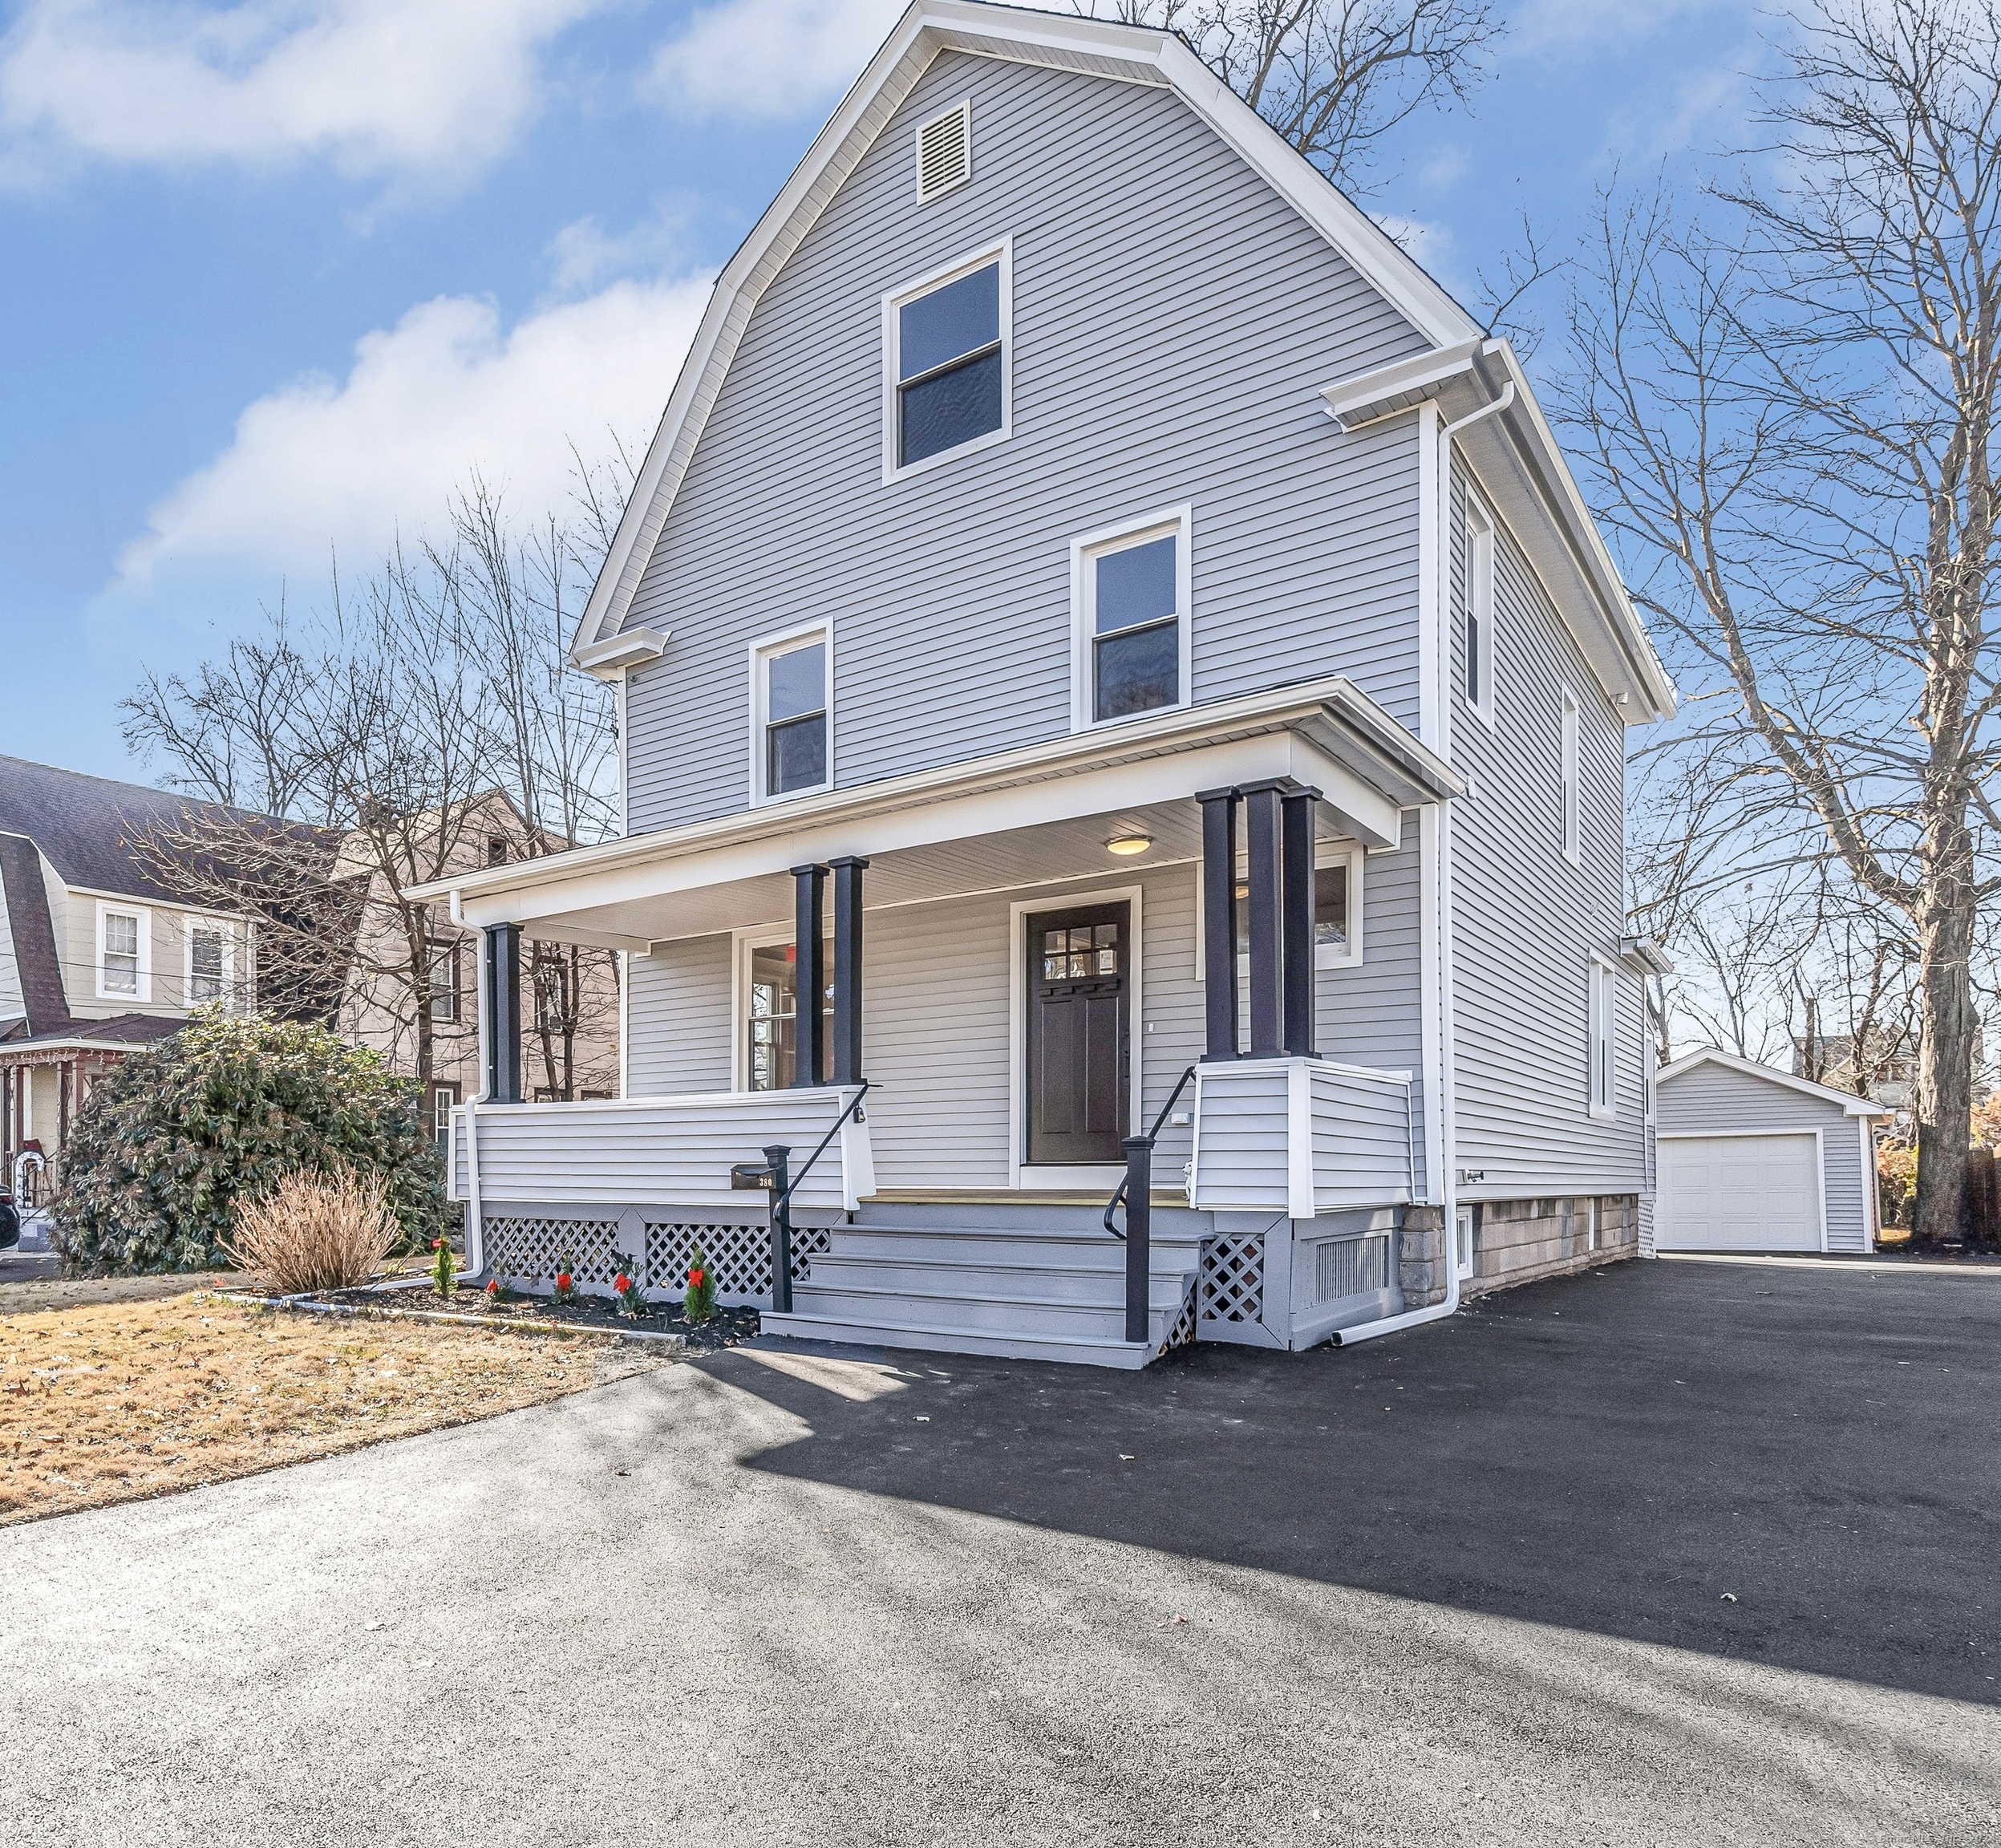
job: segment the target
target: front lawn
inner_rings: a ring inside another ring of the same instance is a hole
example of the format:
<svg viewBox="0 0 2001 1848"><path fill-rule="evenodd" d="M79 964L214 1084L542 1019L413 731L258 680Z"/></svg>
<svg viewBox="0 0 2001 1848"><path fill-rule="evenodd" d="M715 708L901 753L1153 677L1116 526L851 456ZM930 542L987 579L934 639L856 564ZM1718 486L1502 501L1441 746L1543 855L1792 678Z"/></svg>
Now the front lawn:
<svg viewBox="0 0 2001 1848"><path fill-rule="evenodd" d="M200 1292L158 1301L106 1303L0 1317L0 1525L177 1490L526 1406L658 1361L601 1339L516 1334L455 1326L279 1314L239 1307Z"/></svg>

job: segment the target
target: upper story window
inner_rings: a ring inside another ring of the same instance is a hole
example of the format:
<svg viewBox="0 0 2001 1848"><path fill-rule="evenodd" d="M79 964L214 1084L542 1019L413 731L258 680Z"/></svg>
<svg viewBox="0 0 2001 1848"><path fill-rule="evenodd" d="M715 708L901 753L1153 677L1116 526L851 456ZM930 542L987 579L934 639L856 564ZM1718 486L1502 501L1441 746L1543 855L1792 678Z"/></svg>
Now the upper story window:
<svg viewBox="0 0 2001 1848"><path fill-rule="evenodd" d="M508 841L504 835L489 834L486 841L486 861L488 866L496 866L507 863L509 857Z"/></svg>
<svg viewBox="0 0 2001 1848"><path fill-rule="evenodd" d="M1577 699L1567 687L1562 691L1561 820L1563 854L1574 863L1581 864L1580 733L1580 709Z"/></svg>
<svg viewBox="0 0 2001 1848"><path fill-rule="evenodd" d="M796 632L755 647L752 653L755 789L758 800L822 789L831 786L831 703L829 681L829 632L824 628Z"/></svg>
<svg viewBox="0 0 2001 1848"><path fill-rule="evenodd" d="M428 1006L431 1020L444 1023L459 1021L460 1015L460 946L458 942L432 940L430 948Z"/></svg>
<svg viewBox="0 0 2001 1848"><path fill-rule="evenodd" d="M229 971L229 937L226 929L217 925L194 924L188 928L187 943L186 1001L191 1007L219 1003L225 999Z"/></svg>
<svg viewBox="0 0 2001 1848"><path fill-rule="evenodd" d="M99 906L98 914L98 992L99 998L150 1002L150 912L144 907Z"/></svg>
<svg viewBox="0 0 2001 1848"><path fill-rule="evenodd" d="M1139 524L1088 536L1073 543L1074 722L1077 728L1188 703L1189 510L1182 508Z"/></svg>
<svg viewBox="0 0 2001 1848"><path fill-rule="evenodd" d="M1007 245L986 251L885 300L887 378L885 477L890 479L955 452L1003 439L1008 432L1009 387L1010 259Z"/></svg>
<svg viewBox="0 0 2001 1848"><path fill-rule="evenodd" d="M1468 704L1491 724L1493 719L1493 639L1495 586L1495 535L1492 520L1477 504L1469 501L1466 524L1466 570L1464 648L1465 696Z"/></svg>

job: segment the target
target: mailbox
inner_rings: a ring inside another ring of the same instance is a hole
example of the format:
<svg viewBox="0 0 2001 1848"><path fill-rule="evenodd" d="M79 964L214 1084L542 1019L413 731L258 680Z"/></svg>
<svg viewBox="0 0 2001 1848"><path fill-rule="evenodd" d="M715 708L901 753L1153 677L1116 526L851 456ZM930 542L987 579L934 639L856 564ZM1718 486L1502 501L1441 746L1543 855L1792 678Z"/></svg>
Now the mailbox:
<svg viewBox="0 0 2001 1848"><path fill-rule="evenodd" d="M774 1176L772 1167L768 1163L743 1162L734 1165L731 1170L731 1185L733 1190L769 1190L773 1187Z"/></svg>

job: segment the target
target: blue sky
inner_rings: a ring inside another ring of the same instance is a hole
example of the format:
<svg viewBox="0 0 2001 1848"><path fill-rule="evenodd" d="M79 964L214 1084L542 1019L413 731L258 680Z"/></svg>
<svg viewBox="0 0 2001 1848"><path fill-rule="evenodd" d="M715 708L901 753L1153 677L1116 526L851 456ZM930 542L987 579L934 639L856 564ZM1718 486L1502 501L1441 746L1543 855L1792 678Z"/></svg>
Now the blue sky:
<svg viewBox="0 0 2001 1848"><path fill-rule="evenodd" d="M116 705L141 667L185 667L281 600L319 601L336 548L345 570L364 570L395 533L436 527L451 484L476 464L529 514L564 494L569 441L589 454L649 437L699 314L706 281L749 227L900 9L892 0L723 0L704 7L602 0L246 0L229 6L30 0L9 10L0 62L0 646L6 665L0 751L108 775L145 776L119 741ZM1521 207L1561 243L1615 168L1641 176L1738 134L1762 21L1746 6L1616 0L1516 0L1508 38L1472 114L1412 122L1399 135L1391 179L1370 201L1463 297L1515 233Z"/></svg>

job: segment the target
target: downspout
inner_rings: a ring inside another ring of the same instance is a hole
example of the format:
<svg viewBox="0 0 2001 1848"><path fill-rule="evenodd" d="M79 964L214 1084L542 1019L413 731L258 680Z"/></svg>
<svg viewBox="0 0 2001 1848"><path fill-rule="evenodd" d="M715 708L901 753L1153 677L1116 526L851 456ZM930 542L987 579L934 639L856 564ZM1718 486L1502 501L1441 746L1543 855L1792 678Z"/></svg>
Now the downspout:
<svg viewBox="0 0 2001 1848"><path fill-rule="evenodd" d="M1436 900L1441 1015L1440 1110L1442 1120L1440 1178L1446 1293L1440 1303L1335 1331L1330 1345L1341 1347L1443 1319L1457 1312L1462 1299L1458 1269L1454 1055L1455 995L1452 954L1450 861L1451 811L1449 800L1436 806ZM1450 760L1451 675L1446 618L1449 606L1449 533L1452 440L1458 432L1506 409L1514 400L1515 387L1511 379L1495 400L1443 427L1437 433L1437 507L1435 517L1439 569L1434 618L1437 626L1437 740L1429 740Z"/></svg>

